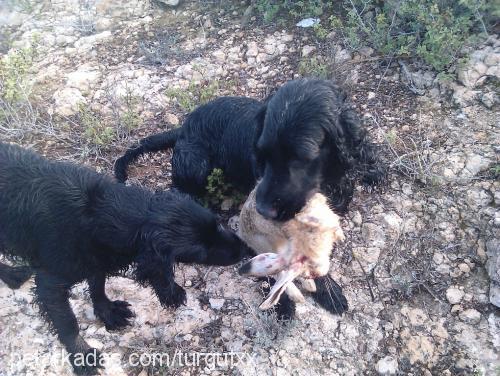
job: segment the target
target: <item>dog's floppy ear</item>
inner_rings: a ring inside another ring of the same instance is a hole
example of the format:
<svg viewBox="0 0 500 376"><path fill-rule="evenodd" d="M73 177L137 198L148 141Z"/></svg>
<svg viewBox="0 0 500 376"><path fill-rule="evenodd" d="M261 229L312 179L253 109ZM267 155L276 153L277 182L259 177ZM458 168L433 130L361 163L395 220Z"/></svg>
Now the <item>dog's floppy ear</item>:
<svg viewBox="0 0 500 376"><path fill-rule="evenodd" d="M265 118L267 109L267 104L264 104L259 110L256 114L255 118L256 122L256 129L254 141L254 146L256 146L256 144L261 135L264 125Z"/></svg>
<svg viewBox="0 0 500 376"><path fill-rule="evenodd" d="M267 109L267 105L265 103L257 113L255 117L256 125L254 137L253 142L253 147L254 151L253 155L254 161L254 172L256 177L260 177L264 174L263 168L264 170L264 161L262 161L257 150L257 143L262 133Z"/></svg>

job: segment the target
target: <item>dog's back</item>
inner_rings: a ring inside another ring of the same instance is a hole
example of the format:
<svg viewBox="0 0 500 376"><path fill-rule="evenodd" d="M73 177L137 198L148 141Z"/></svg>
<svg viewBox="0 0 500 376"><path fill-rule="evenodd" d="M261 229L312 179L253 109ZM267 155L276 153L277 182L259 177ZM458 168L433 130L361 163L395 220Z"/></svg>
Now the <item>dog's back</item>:
<svg viewBox="0 0 500 376"><path fill-rule="evenodd" d="M5 248L0 251L21 257L35 265L52 261L57 262L56 254L63 255L75 263L87 261L83 259L89 255L78 254L78 249L88 249L87 245L93 241L92 234L95 225L91 222L93 201L100 199L112 183L110 179L96 173L89 169L66 163L48 161L35 153L21 148L15 145L0 143L0 230ZM41 249L47 250L41 255Z"/></svg>

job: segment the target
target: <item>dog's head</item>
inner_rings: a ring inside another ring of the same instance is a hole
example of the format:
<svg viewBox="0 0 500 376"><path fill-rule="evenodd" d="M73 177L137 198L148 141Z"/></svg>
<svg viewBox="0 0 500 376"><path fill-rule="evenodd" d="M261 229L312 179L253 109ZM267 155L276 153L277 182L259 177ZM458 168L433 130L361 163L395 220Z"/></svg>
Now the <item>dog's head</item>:
<svg viewBox="0 0 500 376"><path fill-rule="evenodd" d="M341 117L345 96L337 87L328 81L311 79L302 79L288 82L277 91L264 105L257 118L258 124L255 142L255 150L258 174L263 179L256 193L257 211L266 218L284 221L291 218L300 211L310 197L315 193L326 178L339 180L344 176L349 163L347 135L342 125Z"/></svg>
<svg viewBox="0 0 500 376"><path fill-rule="evenodd" d="M152 202L152 210L155 214L148 219L149 230L145 232L148 238L146 244L156 252L170 258L174 262L194 263L210 265L229 265L234 264L241 260L249 251L248 247L242 242L236 234L218 224L215 215L210 211L197 203L187 195L176 193L169 192L156 194Z"/></svg>

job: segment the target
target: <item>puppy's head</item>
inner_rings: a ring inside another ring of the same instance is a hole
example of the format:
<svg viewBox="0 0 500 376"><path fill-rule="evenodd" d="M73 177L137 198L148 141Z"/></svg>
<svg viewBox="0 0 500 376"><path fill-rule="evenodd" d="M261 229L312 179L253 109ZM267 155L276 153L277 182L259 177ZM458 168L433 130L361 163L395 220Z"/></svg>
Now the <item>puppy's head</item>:
<svg viewBox="0 0 500 376"><path fill-rule="evenodd" d="M249 253L249 249L236 234L217 224L215 215L207 209L201 206L188 196L180 193L167 192L160 194L156 194L152 203L154 214L148 221L152 230L148 232L149 242L155 251L169 256L173 261L188 263L196 263L210 265L230 265L236 263Z"/></svg>
<svg viewBox="0 0 500 376"><path fill-rule="evenodd" d="M334 85L327 81L302 79L289 82L280 88L262 109L257 118L259 124L255 141L255 149L258 171L262 179L256 195L257 209L260 214L269 219L286 221L300 211L307 201L319 188L325 177L337 174L339 179L343 176L345 167L340 157L342 153L338 148L343 142L344 135L338 119L345 98Z"/></svg>

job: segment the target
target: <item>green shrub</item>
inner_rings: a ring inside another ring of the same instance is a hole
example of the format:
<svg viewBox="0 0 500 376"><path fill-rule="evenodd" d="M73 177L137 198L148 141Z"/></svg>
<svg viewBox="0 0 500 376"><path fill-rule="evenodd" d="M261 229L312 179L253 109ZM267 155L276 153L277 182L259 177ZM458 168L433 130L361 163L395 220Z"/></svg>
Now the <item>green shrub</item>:
<svg viewBox="0 0 500 376"><path fill-rule="evenodd" d="M93 112L90 108L83 104L79 106L79 111L77 115L79 122L83 128L83 137L88 144L97 148L106 147L114 141L116 137L116 133L114 128L106 125L98 115Z"/></svg>
<svg viewBox="0 0 500 376"><path fill-rule="evenodd" d="M4 56L0 61L0 97L8 103L12 105L19 101L26 100L30 93L30 87L28 78L28 74L33 65L34 60L37 54L37 41L35 37L30 46L14 50L14 51Z"/></svg>
<svg viewBox="0 0 500 376"><path fill-rule="evenodd" d="M223 170L219 168L215 168L209 176L208 175L206 190L207 192L204 198L204 202L205 206L220 206L224 200L228 199L232 199L232 204L237 205L243 201L246 198L230 184L225 181Z"/></svg>
<svg viewBox="0 0 500 376"><path fill-rule="evenodd" d="M131 92L127 91L126 95L121 98L124 108L119 114L120 125L125 132L128 133L132 130L140 126L142 120L139 115L137 108L140 99L133 95Z"/></svg>
<svg viewBox="0 0 500 376"><path fill-rule="evenodd" d="M329 19L331 26L343 34L345 42L353 49L369 44L381 54L392 56L418 57L439 72L444 71L457 61L461 49L486 30L483 15L487 12L490 6L483 0L404 0L400 1L352 0L343 2L343 17L333 16Z"/></svg>
<svg viewBox="0 0 500 376"><path fill-rule="evenodd" d="M275 20L278 15L282 15L284 17L293 17L294 19L301 18L321 16L325 11L327 9L331 7L331 2L320 0L309 0L311 1L301 0L257 0L256 5L257 11L263 15L264 21L269 22Z"/></svg>
<svg viewBox="0 0 500 376"><path fill-rule="evenodd" d="M500 7L494 1L480 0L343 0L336 2L318 0L314 1L268 0L259 0L256 4L257 11L261 13L266 21L271 21L279 15L288 18L322 17L323 22L312 29L319 39L325 39L331 29L340 32L346 45L352 49L368 46L372 47L381 54L392 57L400 57L419 58L439 72L444 72L455 64L460 57L460 52L464 46L470 44L486 33L489 25L494 23L500 15Z"/></svg>
<svg viewBox="0 0 500 376"><path fill-rule="evenodd" d="M206 81L198 84L192 80L189 84L187 89L175 88L167 89L166 94L170 99L175 99L183 111L187 112L191 112L198 106L206 103L213 99L218 95L219 89L219 83L216 81Z"/></svg>
<svg viewBox="0 0 500 376"><path fill-rule="evenodd" d="M298 73L302 76L307 77L312 77L321 78L325 79L328 78L329 72L328 65L320 60L320 58L316 57L307 57L302 59L299 63L298 69Z"/></svg>

